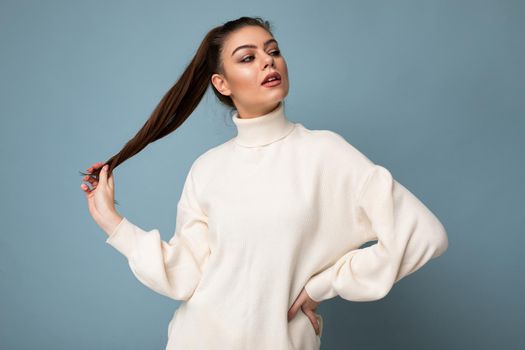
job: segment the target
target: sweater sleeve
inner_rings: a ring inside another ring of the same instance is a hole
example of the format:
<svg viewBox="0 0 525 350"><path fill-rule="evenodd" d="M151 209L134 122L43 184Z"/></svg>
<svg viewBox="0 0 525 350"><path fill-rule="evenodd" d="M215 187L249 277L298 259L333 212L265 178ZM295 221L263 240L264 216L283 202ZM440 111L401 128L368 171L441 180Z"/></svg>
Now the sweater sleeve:
<svg viewBox="0 0 525 350"><path fill-rule="evenodd" d="M191 297L199 282L210 251L207 235L208 222L207 217L201 209L196 199L195 186L191 168L185 180L180 200L177 205L176 226L175 233L168 242L163 241L157 229L146 231L134 224L124 217L105 242L112 246L127 258L130 269L138 280L146 286L160 294L176 300L187 300Z"/></svg>
<svg viewBox="0 0 525 350"><path fill-rule="evenodd" d="M359 229L363 229L377 239L377 243L366 247L349 251L337 260L333 265L311 277L306 283L305 288L310 297L318 302L338 295L349 301L368 301L377 300L386 296L396 282L419 269L429 260L442 254L448 249L448 238L444 227L434 214L416 197L400 183L395 180L387 169L379 165L373 165L356 197L356 213Z"/></svg>

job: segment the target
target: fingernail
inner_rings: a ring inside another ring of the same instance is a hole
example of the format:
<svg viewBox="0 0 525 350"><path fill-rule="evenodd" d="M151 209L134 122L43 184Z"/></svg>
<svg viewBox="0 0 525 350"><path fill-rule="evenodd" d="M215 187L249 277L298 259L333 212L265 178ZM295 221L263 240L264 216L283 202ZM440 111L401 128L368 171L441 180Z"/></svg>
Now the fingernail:
<svg viewBox="0 0 525 350"><path fill-rule="evenodd" d="M103 169L104 167L104 171L106 171L108 167L108 165L104 165Z"/></svg>

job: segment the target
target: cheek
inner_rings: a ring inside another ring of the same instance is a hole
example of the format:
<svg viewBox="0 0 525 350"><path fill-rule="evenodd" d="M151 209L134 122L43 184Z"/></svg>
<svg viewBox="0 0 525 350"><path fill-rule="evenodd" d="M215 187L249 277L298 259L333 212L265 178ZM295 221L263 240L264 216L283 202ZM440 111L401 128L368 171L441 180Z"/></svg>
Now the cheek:
<svg viewBox="0 0 525 350"><path fill-rule="evenodd" d="M254 69L246 67L247 68L241 68L236 71L235 80L235 84L237 89L248 89L257 86L257 81L258 77L257 73Z"/></svg>
<svg viewBox="0 0 525 350"><path fill-rule="evenodd" d="M280 66L281 73L282 71L286 76L287 78L288 76L288 71L286 63L284 60L282 60Z"/></svg>

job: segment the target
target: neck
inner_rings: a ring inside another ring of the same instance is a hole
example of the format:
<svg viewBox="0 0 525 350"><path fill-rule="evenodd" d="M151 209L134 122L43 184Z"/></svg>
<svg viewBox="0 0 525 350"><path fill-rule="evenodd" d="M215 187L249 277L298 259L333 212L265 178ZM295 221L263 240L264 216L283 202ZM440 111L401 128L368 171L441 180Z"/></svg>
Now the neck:
<svg viewBox="0 0 525 350"><path fill-rule="evenodd" d="M238 111L233 112L232 119L237 129L237 135L235 138L235 142L239 145L247 147L254 147L267 145L283 138L291 132L295 125L295 124L288 120L284 111L284 102L282 99L276 108L269 112L259 116L247 118L240 118Z"/></svg>
<svg viewBox="0 0 525 350"><path fill-rule="evenodd" d="M246 109L241 106L241 108L236 108L237 116L238 118L243 119L247 119L257 117L268 114L269 113L279 107L282 101L280 101L275 104L274 105L269 107L265 106L266 107L260 107L256 110L253 109L249 110Z"/></svg>

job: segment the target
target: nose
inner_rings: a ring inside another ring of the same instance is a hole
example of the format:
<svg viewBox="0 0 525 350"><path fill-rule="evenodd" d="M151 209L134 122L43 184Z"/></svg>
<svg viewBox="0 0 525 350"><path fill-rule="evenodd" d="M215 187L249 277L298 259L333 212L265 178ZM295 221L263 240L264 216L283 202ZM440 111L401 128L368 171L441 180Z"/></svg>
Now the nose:
<svg viewBox="0 0 525 350"><path fill-rule="evenodd" d="M264 62L265 62L264 68L265 68L269 65L274 66L274 58L271 54L267 54Z"/></svg>

